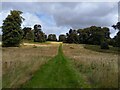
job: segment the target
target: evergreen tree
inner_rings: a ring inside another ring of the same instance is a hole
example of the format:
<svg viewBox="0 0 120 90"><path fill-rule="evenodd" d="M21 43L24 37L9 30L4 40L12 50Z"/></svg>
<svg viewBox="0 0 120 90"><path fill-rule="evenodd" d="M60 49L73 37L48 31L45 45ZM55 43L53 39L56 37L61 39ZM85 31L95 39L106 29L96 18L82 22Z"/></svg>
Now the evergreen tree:
<svg viewBox="0 0 120 90"><path fill-rule="evenodd" d="M9 14L6 19L3 21L2 32L3 32L2 37L2 44L3 46L8 47L19 46L22 39L23 34L21 28L21 24L24 19L20 16L22 13L21 11L14 10L10 12L10 16Z"/></svg>

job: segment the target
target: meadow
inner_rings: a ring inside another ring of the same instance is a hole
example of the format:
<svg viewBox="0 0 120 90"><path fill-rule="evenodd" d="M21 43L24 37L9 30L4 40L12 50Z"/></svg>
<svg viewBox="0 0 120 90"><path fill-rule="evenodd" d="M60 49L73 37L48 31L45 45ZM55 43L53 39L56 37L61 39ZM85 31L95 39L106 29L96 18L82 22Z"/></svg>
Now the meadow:
<svg viewBox="0 0 120 90"><path fill-rule="evenodd" d="M2 85L3 83L3 88L14 88L19 87L32 88L36 87L37 88L46 88L44 87L53 88L61 88L59 87L68 88L117 88L118 86L118 54L116 50L111 50L107 52L102 51L98 51L98 46L93 46L89 45L87 46L83 44L61 44L63 45L59 47L60 43L53 42L51 43L45 43L41 44L37 43L26 43L20 47L16 47L2 48L2 62L3 80Z"/></svg>
<svg viewBox="0 0 120 90"><path fill-rule="evenodd" d="M16 47L2 48L2 77L3 75L2 86L4 88L14 88L19 87L24 83L29 80L38 69L42 67L41 66L48 62L48 60L49 60L56 55L57 51L58 45L47 45L46 47L46 43L45 45L38 46L32 45L23 45L20 47Z"/></svg>
<svg viewBox="0 0 120 90"><path fill-rule="evenodd" d="M74 66L79 72L80 73L84 76L94 89L95 88L117 88L118 86L118 53L112 53L114 52L110 50L106 52L104 52L104 50L100 52L98 49L99 49L98 46L93 45L95 46L87 45L89 46L87 46L83 44L79 45L71 44L64 44L63 49L64 52L67 57L71 58L72 62L73 62ZM86 47L90 47L88 48L86 50ZM92 48L94 47L94 49Z"/></svg>

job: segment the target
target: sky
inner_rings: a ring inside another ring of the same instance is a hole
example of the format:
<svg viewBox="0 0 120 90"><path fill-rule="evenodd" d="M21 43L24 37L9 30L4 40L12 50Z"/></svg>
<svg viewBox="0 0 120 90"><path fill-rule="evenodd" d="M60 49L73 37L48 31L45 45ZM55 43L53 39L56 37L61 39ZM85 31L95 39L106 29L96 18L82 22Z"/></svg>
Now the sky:
<svg viewBox="0 0 120 90"><path fill-rule="evenodd" d="M42 31L48 35L49 34L56 34L57 36L61 34L66 34L69 30L70 28L75 29L84 28L92 26L108 27L110 30L111 35L109 36L114 37L118 31L113 29L111 26L114 24L116 24L118 21L118 3L116 2L55 2L33 2L2 2L2 8L0 11L0 26L2 26L3 21L7 16L10 12L10 10L19 10L23 12L22 17L26 18L25 19L22 24L22 28L25 27L29 27L34 28L32 27L36 24L40 24L42 27Z"/></svg>

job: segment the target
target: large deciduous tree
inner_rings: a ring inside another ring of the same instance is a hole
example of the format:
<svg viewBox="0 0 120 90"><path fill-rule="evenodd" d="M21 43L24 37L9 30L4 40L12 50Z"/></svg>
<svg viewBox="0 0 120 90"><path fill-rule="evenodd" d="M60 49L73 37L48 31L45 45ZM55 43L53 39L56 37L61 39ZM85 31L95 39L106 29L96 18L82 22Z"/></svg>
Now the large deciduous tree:
<svg viewBox="0 0 120 90"><path fill-rule="evenodd" d="M77 31L75 30L70 29L69 32L70 33L66 33L67 39L66 37L66 42L71 43L78 43L79 41L78 34L77 36Z"/></svg>
<svg viewBox="0 0 120 90"><path fill-rule="evenodd" d="M43 31L41 29L41 25L36 24L35 26L34 24L34 42L45 42L46 40L46 36L44 32L43 34Z"/></svg>
<svg viewBox="0 0 120 90"><path fill-rule="evenodd" d="M23 13L21 11L13 10L9 12L11 13L5 18L7 19L3 20L2 31L3 32L2 37L2 45L6 47L10 47L13 46L11 47L15 46L19 46L22 39L23 34L21 28L21 24L24 19L23 18L21 15Z"/></svg>
<svg viewBox="0 0 120 90"><path fill-rule="evenodd" d="M34 33L32 29L33 28L28 27L24 27L23 30L23 38L24 40L28 40L33 41L34 39Z"/></svg>
<svg viewBox="0 0 120 90"><path fill-rule="evenodd" d="M90 44L99 45L103 42L108 40L109 38L110 40L110 36L108 35L110 35L109 28L105 27L101 28L101 27L92 26L87 28L82 29L78 29L77 31L79 36L79 43Z"/></svg>
<svg viewBox="0 0 120 90"><path fill-rule="evenodd" d="M50 41L57 41L57 39L55 34L50 34L49 33L48 38L47 40Z"/></svg>
<svg viewBox="0 0 120 90"><path fill-rule="evenodd" d="M102 27L92 26L87 28L75 30L70 29L68 33L66 33L66 42L69 43L75 43L88 44L101 45L102 47L102 49L109 49L108 43L110 40L110 35L109 28L105 27L101 28Z"/></svg>
<svg viewBox="0 0 120 90"><path fill-rule="evenodd" d="M64 42L66 42L66 35L62 34L60 35L59 36L59 41Z"/></svg>

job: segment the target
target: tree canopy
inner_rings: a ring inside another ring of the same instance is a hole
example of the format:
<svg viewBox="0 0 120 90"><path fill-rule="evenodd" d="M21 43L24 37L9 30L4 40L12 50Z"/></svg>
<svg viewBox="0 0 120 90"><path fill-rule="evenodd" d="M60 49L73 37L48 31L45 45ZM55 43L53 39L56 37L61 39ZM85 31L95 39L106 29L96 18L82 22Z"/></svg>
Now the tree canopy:
<svg viewBox="0 0 120 90"><path fill-rule="evenodd" d="M103 42L107 42L108 40L109 38L110 40L110 35L109 28L105 27L101 28L101 27L92 26L87 28L75 30L70 29L68 33L66 33L67 38L66 41L66 42L71 43L75 43L90 44L99 45Z"/></svg>
<svg viewBox="0 0 120 90"><path fill-rule="evenodd" d="M21 25L24 19L21 15L23 13L20 11L16 10L12 10L8 16L7 16L5 20L3 20L3 24L1 28L2 28L2 45L7 47L12 46L19 46L22 39L29 40L36 42L45 42L46 40L51 41L57 41L56 35L54 34L49 34L47 38L47 35L42 31L41 27L43 27L39 24L36 24L35 23L33 31L31 27L25 27L22 29L21 30ZM109 47L107 46L112 45L116 47L120 47L120 22L117 22L117 24L112 26L115 30L118 29L119 31L116 36L112 39L110 37L110 32L109 28L105 27L101 27L93 26L81 29L70 29L66 35L63 34L59 35L59 41L65 42L68 43L85 44L101 45L102 50L103 49L108 49Z"/></svg>
<svg viewBox="0 0 120 90"><path fill-rule="evenodd" d="M28 27L24 27L23 30L23 39L33 41L34 39L34 30L33 32L32 28Z"/></svg>
<svg viewBox="0 0 120 90"><path fill-rule="evenodd" d="M43 34L43 31L41 29L41 25L36 24L35 26L34 24L34 42L45 42L46 40L46 36L44 32Z"/></svg>
<svg viewBox="0 0 120 90"><path fill-rule="evenodd" d="M21 24L24 19L22 18L24 17L19 16L23 13L21 11L13 10L14 11L10 11L10 16L9 14L3 22L2 31L3 32L2 37L2 45L7 47L12 46L19 46L22 39L23 32L22 32L21 28Z"/></svg>
<svg viewBox="0 0 120 90"><path fill-rule="evenodd" d="M112 26L115 30L118 29L119 30L117 34L113 39L112 41L113 45L113 46L120 47L120 22L117 22L117 24Z"/></svg>
<svg viewBox="0 0 120 90"><path fill-rule="evenodd" d="M48 38L47 40L50 41L57 41L57 39L55 34L50 34L49 33Z"/></svg>
<svg viewBox="0 0 120 90"><path fill-rule="evenodd" d="M59 41L64 42L66 42L66 35L62 34L60 35L59 36Z"/></svg>

